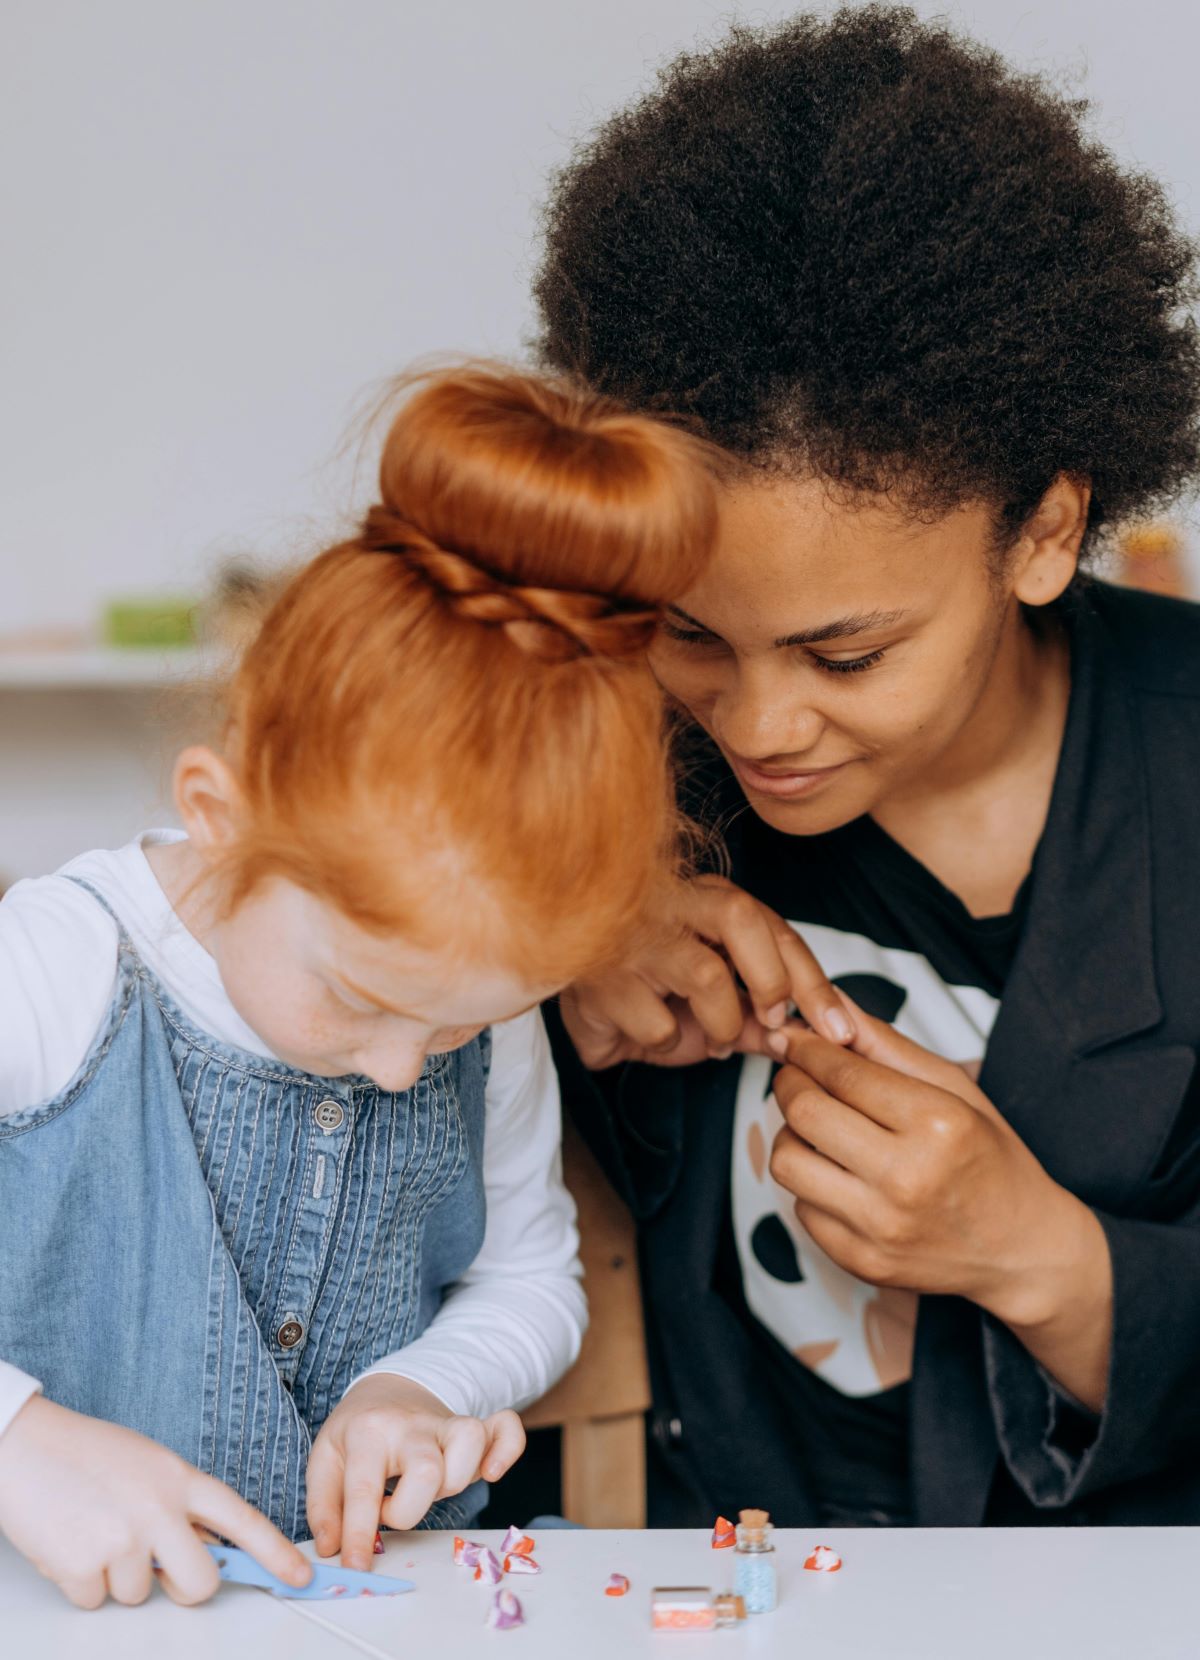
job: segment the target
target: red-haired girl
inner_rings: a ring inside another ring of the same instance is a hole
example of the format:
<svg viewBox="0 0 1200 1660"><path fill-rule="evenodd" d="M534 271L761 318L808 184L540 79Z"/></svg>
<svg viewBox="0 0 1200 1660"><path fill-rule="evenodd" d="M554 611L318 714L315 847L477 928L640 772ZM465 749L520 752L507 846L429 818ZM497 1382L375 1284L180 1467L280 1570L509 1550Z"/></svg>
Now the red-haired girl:
<svg viewBox="0 0 1200 1660"><path fill-rule="evenodd" d="M194 1523L241 1543L281 1577L303 1584L310 1569L292 1542L312 1529L319 1551L367 1567L376 1526L465 1526L524 1445L516 1408L537 1397L573 1360L585 1320L572 1207L559 1176L557 1089L537 1004L572 979L615 959L673 866L676 828L657 697L643 654L661 607L698 575L714 533L715 491L704 449L683 433L596 396L485 367L427 377L405 403L385 443L380 496L358 535L316 558L281 594L235 676L223 749L185 748L174 769L182 832L152 831L121 851L86 853L53 876L16 885L0 909L0 1465L0 1527L77 1604L144 1600L155 1572L178 1601L206 1598L217 1580Z"/></svg>

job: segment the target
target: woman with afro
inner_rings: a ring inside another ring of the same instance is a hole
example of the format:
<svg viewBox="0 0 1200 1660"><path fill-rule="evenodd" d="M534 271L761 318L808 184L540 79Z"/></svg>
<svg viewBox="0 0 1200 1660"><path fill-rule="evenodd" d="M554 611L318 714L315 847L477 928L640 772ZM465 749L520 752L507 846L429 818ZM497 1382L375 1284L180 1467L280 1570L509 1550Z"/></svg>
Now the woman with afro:
<svg viewBox="0 0 1200 1660"><path fill-rule="evenodd" d="M1196 475L1200 358L1190 315L1194 255L1155 183L1124 170L1086 134L1084 106L910 11L865 6L751 33L674 63L649 97L605 125L556 182L538 284L544 359L641 408L672 411L724 451L724 520L717 556L667 619L652 652L658 676L687 720L687 802L722 838L731 877L699 876L684 899L687 925L666 947L564 996L556 1042L574 1111L639 1218L653 1380L651 1522L694 1524L754 1503L785 1525L1200 1522L1200 855L1200 610L1115 588L1085 573L1114 527L1161 509Z"/></svg>

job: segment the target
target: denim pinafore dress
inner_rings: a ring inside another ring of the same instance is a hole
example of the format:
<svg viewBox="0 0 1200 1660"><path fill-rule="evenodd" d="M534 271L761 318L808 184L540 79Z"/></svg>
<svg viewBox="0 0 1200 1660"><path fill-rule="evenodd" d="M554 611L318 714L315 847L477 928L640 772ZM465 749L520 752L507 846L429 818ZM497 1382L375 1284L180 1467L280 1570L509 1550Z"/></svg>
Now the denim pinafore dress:
<svg viewBox="0 0 1200 1660"><path fill-rule="evenodd" d="M103 1027L75 1078L57 1098L0 1122L0 1356L41 1379L49 1400L142 1432L234 1488L292 1539L305 1538L305 1469L313 1437L356 1374L419 1336L482 1245L485 1222L483 1174L484 1093L491 1045L487 1034L453 1053L432 1057L411 1090L385 1093L363 1077L319 1078L224 1044L192 1026L140 958L102 894L80 882L115 919L120 934L116 991ZM422 1526L462 1528L483 1508L483 1482L433 1506Z"/></svg>

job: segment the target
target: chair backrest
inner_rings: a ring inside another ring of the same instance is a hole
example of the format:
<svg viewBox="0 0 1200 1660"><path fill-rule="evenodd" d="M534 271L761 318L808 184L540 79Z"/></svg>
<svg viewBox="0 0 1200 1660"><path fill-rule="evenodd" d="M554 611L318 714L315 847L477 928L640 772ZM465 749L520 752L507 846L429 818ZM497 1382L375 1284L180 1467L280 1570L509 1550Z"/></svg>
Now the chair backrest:
<svg viewBox="0 0 1200 1660"><path fill-rule="evenodd" d="M589 1527L637 1527L645 1525L645 1473L644 1414L651 1403L633 1220L575 1129L568 1122L564 1127L564 1177L578 1208L582 1258L591 1319L576 1364L548 1394L521 1415L528 1428L561 1426L563 1446L563 1508L568 1519Z"/></svg>

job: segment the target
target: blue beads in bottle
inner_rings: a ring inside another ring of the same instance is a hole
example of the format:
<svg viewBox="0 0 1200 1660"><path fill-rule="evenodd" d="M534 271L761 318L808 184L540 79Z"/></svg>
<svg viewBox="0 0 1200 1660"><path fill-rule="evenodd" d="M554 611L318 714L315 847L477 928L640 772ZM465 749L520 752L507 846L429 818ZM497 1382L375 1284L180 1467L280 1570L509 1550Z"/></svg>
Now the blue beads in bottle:
<svg viewBox="0 0 1200 1660"><path fill-rule="evenodd" d="M774 1546L772 1542L773 1527L766 1512L759 1510L744 1510L739 1513L739 1521L736 1529L735 1566L735 1592L743 1598L748 1614L772 1612L777 1607L777 1576Z"/></svg>

